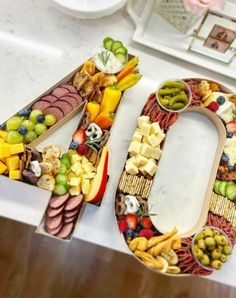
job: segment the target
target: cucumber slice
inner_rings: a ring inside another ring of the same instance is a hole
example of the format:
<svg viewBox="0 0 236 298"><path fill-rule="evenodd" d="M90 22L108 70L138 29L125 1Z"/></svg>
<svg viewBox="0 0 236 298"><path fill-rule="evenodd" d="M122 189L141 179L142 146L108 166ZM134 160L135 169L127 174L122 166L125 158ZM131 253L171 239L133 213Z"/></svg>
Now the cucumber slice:
<svg viewBox="0 0 236 298"><path fill-rule="evenodd" d="M221 182L220 183L218 189L220 193L222 196L226 196L226 190L227 182L223 181Z"/></svg>
<svg viewBox="0 0 236 298"><path fill-rule="evenodd" d="M110 51L111 51L112 46L114 41L111 37L107 37L103 40L103 44L104 48Z"/></svg>
<svg viewBox="0 0 236 298"><path fill-rule="evenodd" d="M220 195L219 188L219 184L222 182L218 180L216 180L214 184L214 189L215 193Z"/></svg>
<svg viewBox="0 0 236 298"><path fill-rule="evenodd" d="M227 185L226 190L226 197L230 200L235 200L236 198L236 184L231 184L231 183Z"/></svg>
<svg viewBox="0 0 236 298"><path fill-rule="evenodd" d="M118 48L123 47L123 46L122 42L118 41L114 41L112 45L111 50L114 54L115 52Z"/></svg>
<svg viewBox="0 0 236 298"><path fill-rule="evenodd" d="M59 168L59 173L64 174L66 174L68 169L67 165L65 163L61 163L60 170Z"/></svg>
<svg viewBox="0 0 236 298"><path fill-rule="evenodd" d="M64 185L65 184L66 186L67 182L67 175L62 173L60 173L56 175L55 179L57 184L63 184Z"/></svg>
<svg viewBox="0 0 236 298"><path fill-rule="evenodd" d="M69 154L67 153L65 153L65 155L64 153L60 159L61 164L63 164L68 168L66 169L70 168L71 163L71 159Z"/></svg>
<svg viewBox="0 0 236 298"><path fill-rule="evenodd" d="M121 53L122 54L127 55L128 51L127 48L123 47L119 47L115 52L115 54Z"/></svg>
<svg viewBox="0 0 236 298"><path fill-rule="evenodd" d="M55 194L60 196L65 194L69 191L68 190L66 186L61 184L57 184L55 187L55 188L53 192Z"/></svg>
<svg viewBox="0 0 236 298"><path fill-rule="evenodd" d="M121 53L117 53L119 54L115 54L115 57L120 60L122 64L125 64L127 61L127 56Z"/></svg>

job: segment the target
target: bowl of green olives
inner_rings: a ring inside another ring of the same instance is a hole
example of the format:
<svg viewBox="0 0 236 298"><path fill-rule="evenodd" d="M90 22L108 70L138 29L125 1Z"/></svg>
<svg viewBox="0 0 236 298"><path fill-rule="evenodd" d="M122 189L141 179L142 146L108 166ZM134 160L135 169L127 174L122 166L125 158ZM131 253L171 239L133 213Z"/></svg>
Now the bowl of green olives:
<svg viewBox="0 0 236 298"><path fill-rule="evenodd" d="M170 80L163 82L158 88L156 93L156 97L158 101L158 102L162 108L170 112L180 112L186 109L189 105L192 99L192 93L190 88L187 83L186 83L182 80Z"/></svg>
<svg viewBox="0 0 236 298"><path fill-rule="evenodd" d="M232 245L227 235L220 229L213 226L206 226L198 233L194 237L192 243L192 252L195 259L199 265L206 269L216 270L220 270L222 268L223 264L227 262L232 252Z"/></svg>

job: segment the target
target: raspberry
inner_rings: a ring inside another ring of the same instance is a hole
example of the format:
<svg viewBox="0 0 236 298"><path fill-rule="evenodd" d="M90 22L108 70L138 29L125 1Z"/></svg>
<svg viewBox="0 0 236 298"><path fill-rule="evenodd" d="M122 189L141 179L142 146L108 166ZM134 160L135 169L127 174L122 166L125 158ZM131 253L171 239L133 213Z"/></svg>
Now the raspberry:
<svg viewBox="0 0 236 298"><path fill-rule="evenodd" d="M81 155L85 155L87 152L87 146L84 144L80 144L77 149L78 154Z"/></svg>
<svg viewBox="0 0 236 298"><path fill-rule="evenodd" d="M213 112L216 112L219 108L219 104L218 103L213 101L214 102L212 102L206 107L209 109Z"/></svg>
<svg viewBox="0 0 236 298"><path fill-rule="evenodd" d="M149 238L153 237L154 232L150 229L144 229L139 232L139 237L145 237L147 239L151 239Z"/></svg>

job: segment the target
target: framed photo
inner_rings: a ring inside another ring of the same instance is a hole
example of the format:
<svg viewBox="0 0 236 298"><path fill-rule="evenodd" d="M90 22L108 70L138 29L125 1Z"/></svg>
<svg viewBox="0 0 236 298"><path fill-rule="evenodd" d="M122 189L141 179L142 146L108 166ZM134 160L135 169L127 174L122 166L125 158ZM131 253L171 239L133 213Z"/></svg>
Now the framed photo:
<svg viewBox="0 0 236 298"><path fill-rule="evenodd" d="M199 54L201 54L225 63L230 63L235 56L236 52L236 19L233 19L225 15L219 13L208 11L208 12L199 27L195 32L193 39L190 45L189 50Z"/></svg>

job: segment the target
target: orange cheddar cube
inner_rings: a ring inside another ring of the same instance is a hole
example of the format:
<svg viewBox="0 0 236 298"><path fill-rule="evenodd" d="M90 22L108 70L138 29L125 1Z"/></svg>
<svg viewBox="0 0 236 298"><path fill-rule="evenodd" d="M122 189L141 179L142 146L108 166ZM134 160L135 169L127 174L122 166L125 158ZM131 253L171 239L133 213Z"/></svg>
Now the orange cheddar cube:
<svg viewBox="0 0 236 298"><path fill-rule="evenodd" d="M0 137L4 140L6 140L8 132L7 134L7 131L1 130L0 130Z"/></svg>
<svg viewBox="0 0 236 298"><path fill-rule="evenodd" d="M20 165L20 159L18 155L13 156L9 157L6 160L6 164L9 171L15 170L19 169Z"/></svg>
<svg viewBox="0 0 236 298"><path fill-rule="evenodd" d="M10 145L6 143L4 144L0 144L0 158L10 157L11 153L10 155Z"/></svg>
<svg viewBox="0 0 236 298"><path fill-rule="evenodd" d="M20 180L21 178L21 174L20 170L13 170L9 171L9 178L15 180Z"/></svg>
<svg viewBox="0 0 236 298"><path fill-rule="evenodd" d="M0 162L0 174L3 174L7 168L7 167L1 160Z"/></svg>
<svg viewBox="0 0 236 298"><path fill-rule="evenodd" d="M12 155L24 152L24 144L22 143L18 144L10 144L10 154Z"/></svg>

